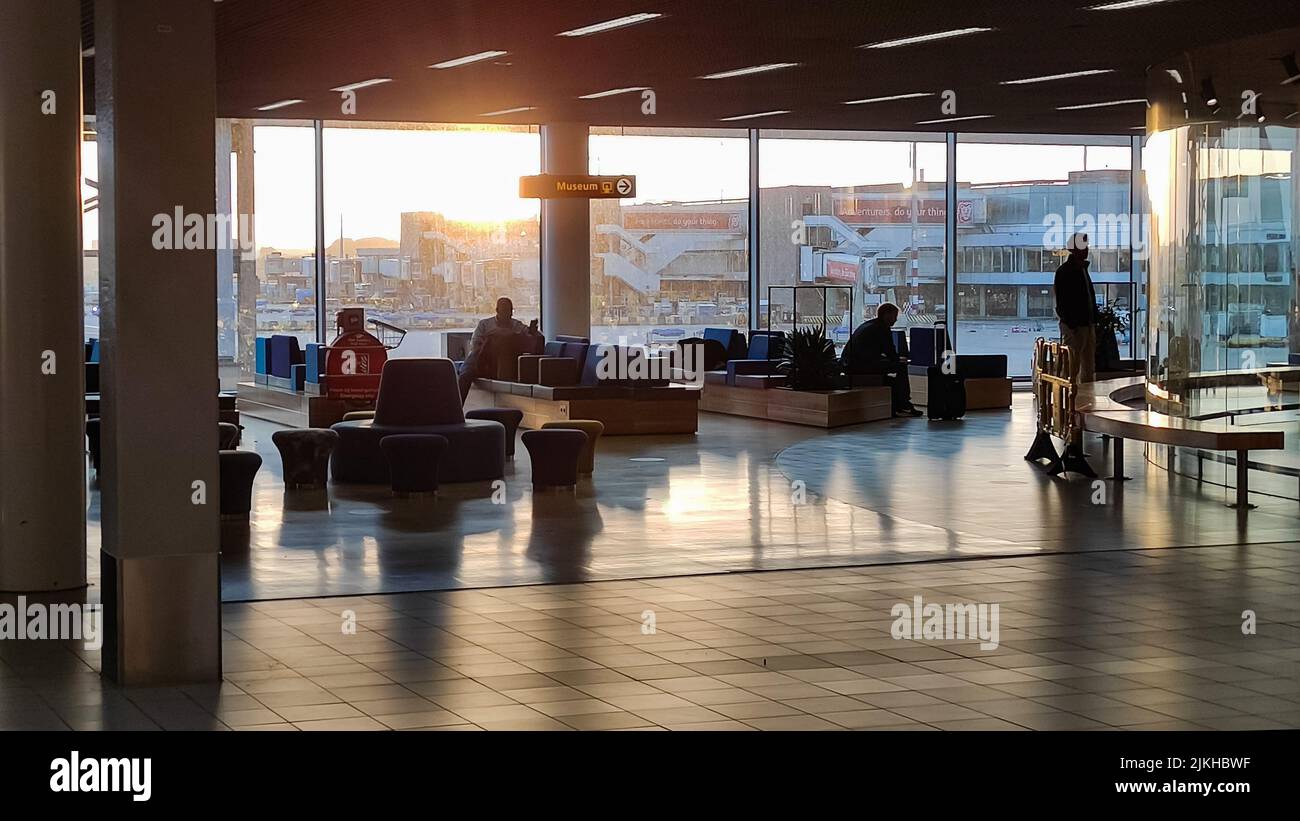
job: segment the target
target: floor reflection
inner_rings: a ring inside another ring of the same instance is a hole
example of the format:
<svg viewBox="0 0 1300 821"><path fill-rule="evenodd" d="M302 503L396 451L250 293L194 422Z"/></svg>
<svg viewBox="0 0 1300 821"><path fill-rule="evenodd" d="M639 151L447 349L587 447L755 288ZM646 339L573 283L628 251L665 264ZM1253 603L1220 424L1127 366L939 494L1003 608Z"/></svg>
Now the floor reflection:
<svg viewBox="0 0 1300 821"><path fill-rule="evenodd" d="M271 423L246 418L245 447L256 448L265 460L254 489L254 509L246 530L226 524L222 598L228 601L365 594L702 574L745 570L880 564L985 556L1273 541L1293 539L1299 513L1294 502L1257 497L1260 508L1243 520L1222 505L1227 492L1147 466L1140 447L1130 449L1128 474L1135 477L1121 492L1106 484L1102 504L1091 482L1053 480L1021 458L1033 434L1028 395L1017 394L1015 411L972 413L956 424L899 419L830 432L702 413L699 436L602 438L595 474L571 493L533 493L525 449L508 465L505 484L444 485L436 497L394 498L387 487L331 485L327 491L284 491ZM98 492L91 488L90 565L98 568ZM1095 460L1109 456L1101 442L1088 443Z"/></svg>

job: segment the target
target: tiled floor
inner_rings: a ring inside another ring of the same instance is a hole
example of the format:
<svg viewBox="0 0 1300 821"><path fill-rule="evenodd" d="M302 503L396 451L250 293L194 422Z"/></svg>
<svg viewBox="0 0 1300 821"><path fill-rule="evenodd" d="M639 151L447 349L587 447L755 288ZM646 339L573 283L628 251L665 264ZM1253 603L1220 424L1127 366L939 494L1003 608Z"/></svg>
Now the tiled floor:
<svg viewBox="0 0 1300 821"><path fill-rule="evenodd" d="M1030 397L1017 393L1014 412L974 412L957 424L898 419L827 432L703 413L699 436L602 438L596 474L571 494L532 495L527 454L522 447L507 471L504 504L494 504L489 484L446 485L437 499L393 499L385 487L332 485L328 493L285 493L270 424L247 418L246 444L263 454L250 530L227 529L222 589L226 601L238 601L639 578L779 568L831 567L984 556L1283 541L1300 532L1300 503L1256 495L1260 508L1243 519L1224 506L1225 490L1171 475L1145 463L1140 446L1129 447L1128 472L1135 481L1097 491L1089 481L1053 479L1021 458L1033 437ZM91 507L90 568L98 568L98 492ZM1099 469L1106 454L1099 443L1092 443Z"/></svg>
<svg viewBox="0 0 1300 821"><path fill-rule="evenodd" d="M1251 729L1300 727L1300 554L1295 543L1246 547L1133 550L887 565L225 605L225 684L202 687L119 690L96 675L97 655L47 642L0 643L0 729L74 728L351 729ZM916 596L929 603L979 603L999 605L998 647L981 651L978 640L898 640L891 637L892 607ZM1257 634L1242 634L1244 610L1257 614Z"/></svg>
<svg viewBox="0 0 1300 821"><path fill-rule="evenodd" d="M703 414L697 437L613 437L602 440L596 476L572 494L532 495L524 450L508 470L505 504L493 504L489 486L448 486L437 499L392 499L385 488L335 486L323 495L284 494L269 424L248 419L247 444L264 455L245 552L235 531L223 557L225 680L220 686L123 690L99 678L97 652L46 642L0 642L0 728L467 729L1228 729L1300 727L1300 508L1295 501L1256 495L1260 508L1243 517L1223 506L1225 491L1155 469L1132 447L1126 486L1049 478L1021 457L1032 435L1027 396L1011 412L975 413L955 425L899 420L831 432ZM1000 634L995 650L972 639L894 639L892 608L917 596L927 603L998 605ZM91 567L98 567L97 497L92 496ZM1243 634L1243 612L1255 613L1257 633Z"/></svg>

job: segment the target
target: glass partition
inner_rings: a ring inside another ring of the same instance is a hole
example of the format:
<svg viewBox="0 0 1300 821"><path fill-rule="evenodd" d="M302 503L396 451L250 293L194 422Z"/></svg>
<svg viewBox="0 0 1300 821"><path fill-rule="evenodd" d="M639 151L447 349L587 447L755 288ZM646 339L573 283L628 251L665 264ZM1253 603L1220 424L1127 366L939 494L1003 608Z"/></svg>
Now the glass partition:
<svg viewBox="0 0 1300 821"><path fill-rule="evenodd" d="M1268 44L1228 44L1152 70L1148 76L1152 131L1142 156L1151 208L1150 311L1148 349L1148 398L1155 409L1184 418L1286 432L1286 449L1249 453L1251 490L1296 498L1300 463L1300 313L1296 264L1300 231L1300 191L1295 184L1300 167L1300 120L1284 113L1295 109L1300 94L1261 69L1256 76L1218 76L1225 104L1212 106L1194 94L1189 102L1181 87L1225 65L1244 65L1242 55L1267 52ZM1235 485L1235 454L1181 451L1168 457L1173 468L1228 486ZM1265 90L1256 99L1234 87Z"/></svg>

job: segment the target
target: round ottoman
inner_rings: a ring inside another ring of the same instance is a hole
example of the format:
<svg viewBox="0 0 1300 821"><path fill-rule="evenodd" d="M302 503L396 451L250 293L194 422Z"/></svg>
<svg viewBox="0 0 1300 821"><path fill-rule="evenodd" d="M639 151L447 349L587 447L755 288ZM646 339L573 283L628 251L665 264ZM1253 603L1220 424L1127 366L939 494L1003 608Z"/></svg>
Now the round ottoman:
<svg viewBox="0 0 1300 821"><path fill-rule="evenodd" d="M382 437L379 445L389 464L392 491L396 494L411 494L432 493L437 490L439 461L448 446L448 439L442 435L424 434L395 434Z"/></svg>
<svg viewBox="0 0 1300 821"><path fill-rule="evenodd" d="M262 457L253 451L223 450L219 452L219 501L220 513L223 518L247 518L251 508L251 501L254 479L262 463Z"/></svg>
<svg viewBox="0 0 1300 821"><path fill-rule="evenodd" d="M568 429L527 430L520 437L530 456L532 471L533 488L571 487L577 484L580 455L587 442L587 435L580 430Z"/></svg>
<svg viewBox="0 0 1300 821"><path fill-rule="evenodd" d="M515 451L515 440L517 430L523 419L523 412L517 409L507 408L487 408L465 411L466 419L488 420L499 422L505 427L506 437L506 458L513 458Z"/></svg>
<svg viewBox="0 0 1300 821"><path fill-rule="evenodd" d="M240 427L236 424L225 422L218 422L219 434L218 433L219 444L219 450L230 450L234 449L238 446L240 438Z"/></svg>
<svg viewBox="0 0 1300 821"><path fill-rule="evenodd" d="M594 459L598 440L603 433L604 427L602 422L595 420L570 420L566 421L556 421L543 423L542 430L559 429L581 430L587 437L587 441L579 458L579 473L590 476L594 471Z"/></svg>
<svg viewBox="0 0 1300 821"><path fill-rule="evenodd" d="M338 442L339 436L335 431L327 429L308 428L280 430L273 433L272 440L281 455L285 488L323 488L327 485L330 455Z"/></svg>

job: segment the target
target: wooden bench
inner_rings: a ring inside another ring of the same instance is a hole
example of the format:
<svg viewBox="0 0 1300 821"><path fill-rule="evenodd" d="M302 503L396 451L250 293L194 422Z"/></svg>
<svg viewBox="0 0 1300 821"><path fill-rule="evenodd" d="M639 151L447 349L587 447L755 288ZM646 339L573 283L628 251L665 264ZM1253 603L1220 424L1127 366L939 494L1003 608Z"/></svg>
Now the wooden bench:
<svg viewBox="0 0 1300 821"><path fill-rule="evenodd" d="M1244 510L1250 508L1248 479L1249 467L1248 453L1252 450L1279 450L1284 448L1285 432L1278 430L1240 428L1220 419L1201 421L1184 419L1144 410L1088 410L1081 413L1083 429L1113 438L1113 479L1120 482L1126 479L1123 473L1123 443L1126 438L1173 447L1182 447L1213 451L1231 451L1236 453L1236 503L1230 506Z"/></svg>

